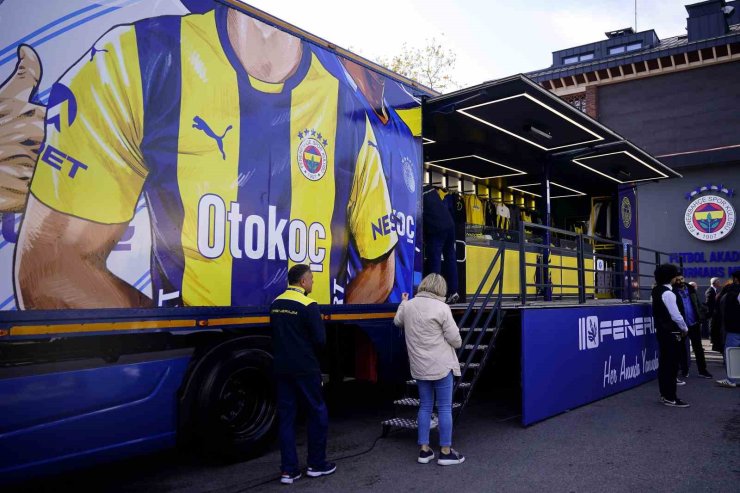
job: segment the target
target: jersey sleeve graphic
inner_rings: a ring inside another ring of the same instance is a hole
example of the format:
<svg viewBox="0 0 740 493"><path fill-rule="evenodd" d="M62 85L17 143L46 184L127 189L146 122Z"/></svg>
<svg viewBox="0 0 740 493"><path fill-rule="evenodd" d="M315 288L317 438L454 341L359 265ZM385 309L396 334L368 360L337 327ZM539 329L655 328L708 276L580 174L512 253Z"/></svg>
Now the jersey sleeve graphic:
<svg viewBox="0 0 740 493"><path fill-rule="evenodd" d="M375 135L366 116L365 129L365 137L358 158L348 209L350 228L353 234L360 257L370 260L380 258L389 252L395 245L397 241L397 233L391 226L391 206L389 194L381 162Z"/></svg>
<svg viewBox="0 0 740 493"><path fill-rule="evenodd" d="M97 222L110 224L126 222L132 218L139 195L147 173L139 148L142 131L143 109L135 32L133 26L122 26L114 29L104 36L51 88L46 120L46 137L40 153L31 188L32 193L42 202L57 211Z"/></svg>

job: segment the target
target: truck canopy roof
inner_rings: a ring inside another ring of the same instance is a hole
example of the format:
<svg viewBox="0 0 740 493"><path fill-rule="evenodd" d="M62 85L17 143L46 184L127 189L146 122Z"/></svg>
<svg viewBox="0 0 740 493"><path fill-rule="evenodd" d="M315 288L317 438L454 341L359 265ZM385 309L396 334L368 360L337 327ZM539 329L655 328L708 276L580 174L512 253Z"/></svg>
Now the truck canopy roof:
<svg viewBox="0 0 740 493"><path fill-rule="evenodd" d="M549 92L523 75L516 75L427 99L423 108L424 161L426 170L440 172L463 179L501 188L503 184L532 193L539 193L544 163L549 159L552 166L553 197L564 195L594 195L612 191L615 185L647 180L656 180L682 176L652 156L575 107Z"/></svg>

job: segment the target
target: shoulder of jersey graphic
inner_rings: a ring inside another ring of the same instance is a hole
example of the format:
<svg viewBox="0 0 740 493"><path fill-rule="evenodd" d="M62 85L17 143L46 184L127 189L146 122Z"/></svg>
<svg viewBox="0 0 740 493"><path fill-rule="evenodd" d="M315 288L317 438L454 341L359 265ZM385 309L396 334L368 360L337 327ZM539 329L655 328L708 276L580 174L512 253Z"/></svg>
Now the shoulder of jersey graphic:
<svg viewBox="0 0 740 493"><path fill-rule="evenodd" d="M143 117L144 95L151 92L151 88L162 83L172 64L174 50L180 50L180 30L181 16L162 16L141 20L134 23L115 26L98 39L80 59L66 71L52 88L48 103L47 120L47 130L61 132L72 125L79 116L84 116L85 111L103 114L99 122L122 127L126 125L140 126ZM119 106L123 111L108 111L108 107ZM116 121L118 117L127 121ZM88 119L87 126L93 126Z"/></svg>

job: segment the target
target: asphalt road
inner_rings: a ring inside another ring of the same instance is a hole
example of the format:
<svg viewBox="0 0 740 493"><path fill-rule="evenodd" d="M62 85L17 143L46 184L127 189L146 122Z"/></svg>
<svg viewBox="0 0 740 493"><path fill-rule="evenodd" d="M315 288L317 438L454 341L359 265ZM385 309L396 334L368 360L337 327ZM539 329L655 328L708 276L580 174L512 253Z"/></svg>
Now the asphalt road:
<svg viewBox="0 0 740 493"><path fill-rule="evenodd" d="M464 492L517 491L609 491L740 492L740 389L719 388L714 382L690 376L687 385L679 388L679 396L691 404L689 409L668 408L658 403L657 380L526 428L521 426L515 413L492 394L482 394L468 408L454 431L455 446L468 457L461 466L440 467L433 463L422 465L415 463L417 451L414 433L400 433L378 441L370 453L339 460L337 474L323 478L303 478L291 486L278 485L279 452L275 444L265 456L248 462L224 466L207 464L173 451L86 470L20 486L17 491L134 492L178 492L315 491L328 492L453 491ZM333 406L328 454L333 459L366 451L380 434L379 421L387 412L372 388L348 387L349 399ZM709 369L718 378L724 377L724 369L714 353ZM305 443L299 443L299 454L305 457Z"/></svg>

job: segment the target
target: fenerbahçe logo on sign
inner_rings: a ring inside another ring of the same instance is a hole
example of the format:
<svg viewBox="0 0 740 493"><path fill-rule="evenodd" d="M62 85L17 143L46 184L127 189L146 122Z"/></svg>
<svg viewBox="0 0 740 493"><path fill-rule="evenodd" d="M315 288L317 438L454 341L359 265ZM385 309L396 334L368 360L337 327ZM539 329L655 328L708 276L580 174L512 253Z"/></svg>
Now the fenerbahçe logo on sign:
<svg viewBox="0 0 740 493"><path fill-rule="evenodd" d="M686 211L684 220L687 229L691 235L700 240L705 241L713 241L718 240L728 235L732 230L736 222L735 210L728 200L716 195L704 195L692 201Z"/></svg>
<svg viewBox="0 0 740 493"><path fill-rule="evenodd" d="M324 176L327 170L328 161L325 148L328 144L327 140L319 133L314 130L306 130L298 133L299 139L302 139L298 147L297 156L298 165L300 170L305 177L312 181L318 181Z"/></svg>

